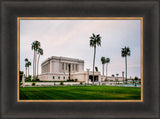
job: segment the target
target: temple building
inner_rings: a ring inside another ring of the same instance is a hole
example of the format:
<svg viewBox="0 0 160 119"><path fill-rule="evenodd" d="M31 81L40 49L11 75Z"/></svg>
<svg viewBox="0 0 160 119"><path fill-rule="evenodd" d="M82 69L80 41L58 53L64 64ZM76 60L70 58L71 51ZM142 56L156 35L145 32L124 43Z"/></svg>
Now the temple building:
<svg viewBox="0 0 160 119"><path fill-rule="evenodd" d="M64 74L69 73L68 65L70 64L71 66L71 73L80 72L84 71L84 60L75 59L71 58L59 57L52 56L54 57L49 58L41 64L42 74L45 73L60 74Z"/></svg>
<svg viewBox="0 0 160 119"><path fill-rule="evenodd" d="M42 72L40 76L39 74L39 79L42 81L66 81L68 79L69 75L69 63L70 65L70 79L78 79L76 80L81 81L85 82L89 81L88 78L91 82L93 79L93 72L89 71L91 72L84 71L84 60L74 59L75 58L59 57L53 56L49 58L41 64L41 68ZM95 81L100 81L101 79L101 77L100 72L96 72L94 73Z"/></svg>
<svg viewBox="0 0 160 119"><path fill-rule="evenodd" d="M69 63L70 65L70 79L76 79L81 82L92 82L93 80L93 71L84 71L84 60L76 59L72 58L62 57L53 56L45 60L41 65L41 74L39 76L40 81L67 81L69 78ZM94 74L94 78L95 82L100 81L106 81L106 76L102 76L100 72L96 72L95 70ZM122 76L123 77L117 77L107 76L107 80L110 81L123 81L124 79L123 73Z"/></svg>

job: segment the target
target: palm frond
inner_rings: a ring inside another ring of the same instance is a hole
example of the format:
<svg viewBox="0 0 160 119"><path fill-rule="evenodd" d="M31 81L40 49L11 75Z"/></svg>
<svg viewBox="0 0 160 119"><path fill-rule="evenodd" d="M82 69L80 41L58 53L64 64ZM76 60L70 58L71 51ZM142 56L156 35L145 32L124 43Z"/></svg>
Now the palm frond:
<svg viewBox="0 0 160 119"><path fill-rule="evenodd" d="M101 39L97 39L97 43L96 41L97 45L97 46L101 46Z"/></svg>
<svg viewBox="0 0 160 119"><path fill-rule="evenodd" d="M98 67L95 67L96 72L98 72Z"/></svg>
<svg viewBox="0 0 160 119"><path fill-rule="evenodd" d="M122 48L121 52L121 56L124 57L128 56L126 55L130 56L131 52L130 53L130 48L125 46L126 47Z"/></svg>
<svg viewBox="0 0 160 119"><path fill-rule="evenodd" d="M28 63L28 66L32 65L31 64L30 60Z"/></svg>
<svg viewBox="0 0 160 119"><path fill-rule="evenodd" d="M28 67L28 63L29 62L25 63L25 67Z"/></svg>
<svg viewBox="0 0 160 119"><path fill-rule="evenodd" d="M94 40L90 40L90 46L93 47L94 45Z"/></svg>
<svg viewBox="0 0 160 119"><path fill-rule="evenodd" d="M97 35L95 35L94 33L91 35L94 35L90 37L90 46L92 47L96 47L96 45L99 46L101 46L101 38L99 34Z"/></svg>
<svg viewBox="0 0 160 119"><path fill-rule="evenodd" d="M93 37L95 37L95 35L96 34L92 33Z"/></svg>
<svg viewBox="0 0 160 119"><path fill-rule="evenodd" d="M40 46L40 42L38 41L34 41L32 44L32 50L33 50L37 51Z"/></svg>
<svg viewBox="0 0 160 119"><path fill-rule="evenodd" d="M106 58L105 61L105 63L110 63L110 58Z"/></svg>
<svg viewBox="0 0 160 119"><path fill-rule="evenodd" d="M101 60L102 64L105 64L105 57L101 57Z"/></svg>
<svg viewBox="0 0 160 119"><path fill-rule="evenodd" d="M25 58L25 61L28 62L28 58Z"/></svg>

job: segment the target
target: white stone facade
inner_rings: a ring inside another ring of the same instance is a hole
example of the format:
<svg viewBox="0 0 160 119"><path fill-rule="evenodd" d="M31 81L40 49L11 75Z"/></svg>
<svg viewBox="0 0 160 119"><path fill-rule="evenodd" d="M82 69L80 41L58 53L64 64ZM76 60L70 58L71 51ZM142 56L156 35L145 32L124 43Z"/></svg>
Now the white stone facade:
<svg viewBox="0 0 160 119"><path fill-rule="evenodd" d="M84 60L81 60L72 58L60 57L53 56L49 58L41 64L41 69L42 73L39 75L39 79L42 81L66 81L68 79L69 75L69 70L68 66L69 64L71 65L70 74L70 79L76 79L80 82L91 82L93 78L93 71L87 72L88 71L84 71ZM107 76L101 76L100 72L94 72L95 79L95 83L97 81L105 81L106 77ZM122 81L123 79L123 77L111 77L109 76L106 78L110 81L116 81L118 78L118 81ZM89 79L91 80L88 80Z"/></svg>
<svg viewBox="0 0 160 119"><path fill-rule="evenodd" d="M69 69L68 65L70 64L70 75L71 75L70 79L77 79L79 81L85 81L86 75L86 73L84 71L84 60L82 60L71 58L61 57L51 56L53 57L49 58L41 64L42 73L39 77L41 81L66 81L68 79L69 75Z"/></svg>
<svg viewBox="0 0 160 119"><path fill-rule="evenodd" d="M49 58L41 64L42 74L46 73L50 73L57 74L62 73L64 74L69 72L68 65L71 64L71 73L80 72L84 71L84 60L75 59L71 58L62 57L58 57L52 56L54 57Z"/></svg>

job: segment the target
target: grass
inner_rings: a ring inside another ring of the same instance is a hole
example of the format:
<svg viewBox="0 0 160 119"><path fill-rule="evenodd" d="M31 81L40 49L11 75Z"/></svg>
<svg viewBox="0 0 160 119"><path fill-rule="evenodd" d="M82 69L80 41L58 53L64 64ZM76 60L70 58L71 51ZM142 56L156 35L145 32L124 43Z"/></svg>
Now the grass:
<svg viewBox="0 0 160 119"><path fill-rule="evenodd" d="M78 82L76 81L24 81L27 82Z"/></svg>
<svg viewBox="0 0 160 119"><path fill-rule="evenodd" d="M27 82L68 82L66 81L24 81Z"/></svg>
<svg viewBox="0 0 160 119"><path fill-rule="evenodd" d="M140 100L141 96L141 88L139 87L127 87L109 86L57 86L53 87L28 87L20 88L20 100Z"/></svg>

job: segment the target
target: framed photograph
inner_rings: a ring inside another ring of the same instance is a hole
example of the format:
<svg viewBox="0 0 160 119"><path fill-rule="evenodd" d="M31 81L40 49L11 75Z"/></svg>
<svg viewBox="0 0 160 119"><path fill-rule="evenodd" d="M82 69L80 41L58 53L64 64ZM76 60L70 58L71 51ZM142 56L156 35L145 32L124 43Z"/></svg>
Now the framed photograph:
<svg viewBox="0 0 160 119"><path fill-rule="evenodd" d="M143 1L139 2L133 1L128 2L122 1L66 1L32 1L28 2L24 1L2 1L2 15L2 20L1 24L2 28L1 50L2 48L1 81L1 118L147 118L159 118L159 48L158 29L159 25L158 16L158 2L154 1Z"/></svg>
<svg viewBox="0 0 160 119"><path fill-rule="evenodd" d="M18 36L17 43L18 55L18 69L17 86L18 102L30 102L34 101L43 102L105 102L143 102L143 36L143 18L139 17L63 17L17 17L17 24L18 28L17 30ZM111 65L110 72L108 67L109 63ZM128 57L131 61L127 64ZM129 72L130 77L127 77L127 72ZM90 50L90 47L93 47L94 51ZM31 75L29 69L33 69ZM97 36L94 32L100 33ZM91 57L93 53L94 57L92 59ZM125 59L125 63L123 63L123 58ZM57 56L49 56L54 54ZM107 55L111 57L106 58ZM32 40L34 39L40 39L38 40ZM130 46L125 46L124 44L128 45ZM33 62L30 60L33 59Z"/></svg>

